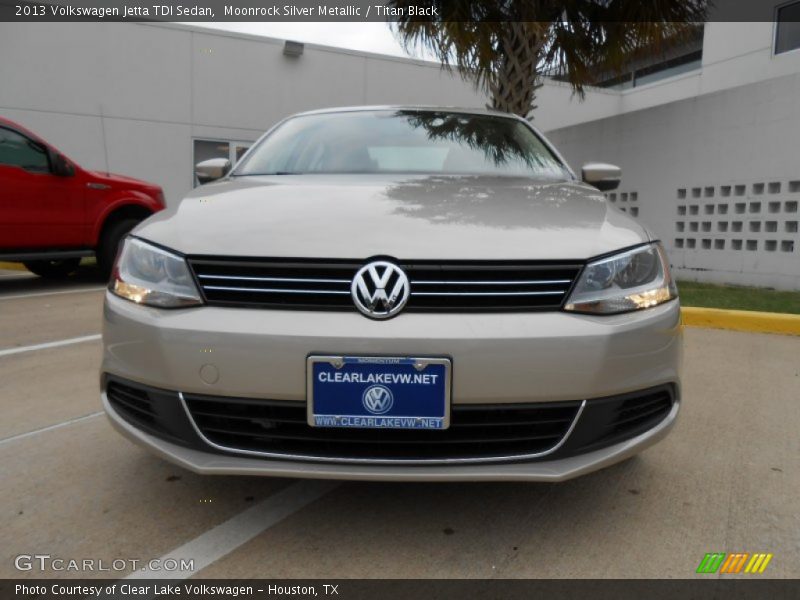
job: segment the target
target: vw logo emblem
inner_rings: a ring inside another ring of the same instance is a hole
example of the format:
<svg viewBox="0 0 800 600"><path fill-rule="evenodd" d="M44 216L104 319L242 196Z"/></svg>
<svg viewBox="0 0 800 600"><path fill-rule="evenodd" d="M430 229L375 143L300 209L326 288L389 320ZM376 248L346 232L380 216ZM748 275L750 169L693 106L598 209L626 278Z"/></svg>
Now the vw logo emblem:
<svg viewBox="0 0 800 600"><path fill-rule="evenodd" d="M410 292L409 280L403 270L395 264L384 261L374 261L361 268L354 276L351 286L351 294L355 305L360 312L369 317L376 319L385 319L394 316L402 310L408 300Z"/></svg>
<svg viewBox="0 0 800 600"><path fill-rule="evenodd" d="M362 397L362 403L365 409L369 412L376 415L381 415L386 413L392 408L394 400L392 392L386 387L382 385L372 385L365 390Z"/></svg>

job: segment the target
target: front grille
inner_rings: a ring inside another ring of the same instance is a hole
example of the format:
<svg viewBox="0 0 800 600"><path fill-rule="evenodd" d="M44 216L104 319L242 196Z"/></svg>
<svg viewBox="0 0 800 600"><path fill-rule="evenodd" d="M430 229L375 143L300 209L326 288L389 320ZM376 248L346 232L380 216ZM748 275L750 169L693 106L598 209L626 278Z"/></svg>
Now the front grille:
<svg viewBox="0 0 800 600"><path fill-rule="evenodd" d="M672 385L663 385L657 387L610 397L588 399L579 421L568 440L559 451L560 454L569 455L579 454L595 450L630 439L653 428L665 419L669 414L677 400L677 389Z"/></svg>
<svg viewBox="0 0 800 600"><path fill-rule="evenodd" d="M183 393L151 387L105 374L103 378L107 397L114 411L136 427L168 441L200 450L232 453L249 450L286 458L368 461L383 460L408 464L452 460L510 460L528 455L550 460L583 454L625 441L652 429L664 421L679 401L678 388L671 384L619 395L577 401L502 405L452 405L451 426L448 430L427 431L413 430L314 428L306 425L306 403L300 402L224 397ZM212 449L208 441L222 448Z"/></svg>
<svg viewBox="0 0 800 600"><path fill-rule="evenodd" d="M663 388L639 396L626 399L618 406L608 437L630 437L648 429L665 418L670 411L673 405L671 390Z"/></svg>
<svg viewBox="0 0 800 600"><path fill-rule="evenodd" d="M157 415L147 391L120 383L116 381L110 381L105 391L110 404L128 420L151 429L156 426Z"/></svg>
<svg viewBox="0 0 800 600"><path fill-rule="evenodd" d="M128 422L149 433L175 443L185 443L186 438L192 431L176 393L120 379L109 375L105 375L105 389L108 402L115 411Z"/></svg>
<svg viewBox="0 0 800 600"><path fill-rule="evenodd" d="M415 461L494 458L543 453L557 445L567 433L580 407L580 402L508 405L456 405L452 407L450 428L445 430L345 429L310 427L306 421L306 407L304 403L219 397L184 394L187 407L198 428L209 441L229 449L331 459Z"/></svg>
<svg viewBox="0 0 800 600"><path fill-rule="evenodd" d="M581 264L550 261L526 262L518 261L486 262L482 261L399 261L410 281L410 296L405 311L461 311L556 310L560 308L581 268ZM194 257L189 260L207 304L214 306L239 306L259 308L278 308L355 310L350 294L351 280L364 263L359 261Z"/></svg>

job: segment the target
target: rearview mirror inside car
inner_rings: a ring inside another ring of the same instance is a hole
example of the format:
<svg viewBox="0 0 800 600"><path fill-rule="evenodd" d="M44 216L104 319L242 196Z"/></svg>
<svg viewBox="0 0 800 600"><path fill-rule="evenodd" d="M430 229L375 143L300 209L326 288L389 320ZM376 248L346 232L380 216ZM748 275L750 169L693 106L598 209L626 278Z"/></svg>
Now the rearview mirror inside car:
<svg viewBox="0 0 800 600"><path fill-rule="evenodd" d="M582 170L582 181L583 181L595 187L601 191L606 191L615 189L619 186L621 179L621 169L617 166L604 163L588 163L583 165Z"/></svg>

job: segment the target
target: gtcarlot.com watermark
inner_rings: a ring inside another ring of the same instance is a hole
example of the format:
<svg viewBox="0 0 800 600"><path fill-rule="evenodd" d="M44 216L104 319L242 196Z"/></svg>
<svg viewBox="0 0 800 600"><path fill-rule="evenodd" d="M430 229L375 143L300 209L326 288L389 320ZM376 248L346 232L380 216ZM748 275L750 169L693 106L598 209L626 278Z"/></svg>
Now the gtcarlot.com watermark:
<svg viewBox="0 0 800 600"><path fill-rule="evenodd" d="M47 554L20 554L15 557L14 566L19 571L60 572L120 572L146 570L157 572L194 572L194 559L172 558L143 559L129 558L115 558L111 559L93 558L69 558L57 557Z"/></svg>

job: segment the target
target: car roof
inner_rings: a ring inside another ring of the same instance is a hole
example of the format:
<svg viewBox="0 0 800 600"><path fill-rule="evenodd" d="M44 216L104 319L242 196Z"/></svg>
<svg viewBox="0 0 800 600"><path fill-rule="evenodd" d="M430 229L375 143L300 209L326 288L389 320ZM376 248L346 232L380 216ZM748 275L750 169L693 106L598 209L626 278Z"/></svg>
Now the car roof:
<svg viewBox="0 0 800 600"><path fill-rule="evenodd" d="M42 138L30 130L15 122L1 116L0 117L0 125L17 131L21 133L34 140L44 143L46 143Z"/></svg>
<svg viewBox="0 0 800 600"><path fill-rule="evenodd" d="M517 115L493 109L486 108L426 105L367 105L365 106L355 106L335 107L312 110L298 113L294 116L300 116L320 114L328 114L350 112L368 112L398 110L404 110L426 112L443 112L481 115L502 117L514 119L521 119Z"/></svg>
<svg viewBox="0 0 800 600"><path fill-rule="evenodd" d="M17 128L22 128L20 125L11 120L4 117L0 116L0 125L2 125Z"/></svg>

